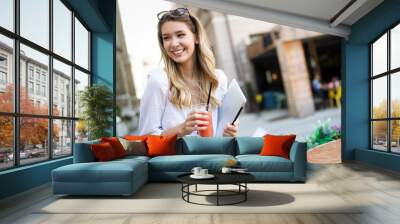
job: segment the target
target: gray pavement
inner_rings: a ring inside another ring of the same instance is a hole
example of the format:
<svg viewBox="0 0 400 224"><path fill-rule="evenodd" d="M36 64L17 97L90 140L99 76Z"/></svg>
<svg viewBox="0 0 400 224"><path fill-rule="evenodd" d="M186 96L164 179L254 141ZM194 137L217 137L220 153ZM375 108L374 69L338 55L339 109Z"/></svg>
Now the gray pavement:
<svg viewBox="0 0 400 224"><path fill-rule="evenodd" d="M301 118L290 117L287 110L283 110L263 111L259 113L246 113L240 116L240 126L238 136L262 136L266 134L296 134L299 141L304 141L308 135L310 135L317 125L319 120L324 121L330 118L332 126L333 124L341 125L341 112L340 108L332 108L334 109L329 109L317 111L312 115Z"/></svg>

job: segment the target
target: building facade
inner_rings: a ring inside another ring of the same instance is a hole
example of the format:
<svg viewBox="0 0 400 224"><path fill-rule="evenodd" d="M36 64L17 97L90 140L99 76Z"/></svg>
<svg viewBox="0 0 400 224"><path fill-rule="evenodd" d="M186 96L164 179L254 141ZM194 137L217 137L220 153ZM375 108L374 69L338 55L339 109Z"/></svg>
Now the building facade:
<svg viewBox="0 0 400 224"><path fill-rule="evenodd" d="M129 54L128 53L123 29L120 14L118 9L117 11L116 37L117 39L116 66L116 101L118 109L118 113L119 119L117 123L117 134L121 135L128 134L134 132L138 128L138 124L139 108L140 102L137 96L135 85L133 77L132 66Z"/></svg>
<svg viewBox="0 0 400 224"><path fill-rule="evenodd" d="M26 56L25 52L21 50L20 57L20 99L21 103L20 110L25 113L29 114L36 113L43 114L47 113L49 105L49 70L48 66L30 57ZM72 113L72 84L71 71L65 71L57 70L57 64L55 62L53 78L53 115L60 117L69 117ZM13 70L13 49L8 45L0 41L0 95L6 94L10 90L12 96L15 86ZM53 138L53 144L56 144L55 154L67 153L63 151L63 146L67 143L72 141L71 136L72 123L62 119L54 124L58 131L57 138ZM75 102L76 114L79 114L79 97L76 97ZM81 84L79 80L75 80L76 89ZM70 144L66 147L70 149Z"/></svg>
<svg viewBox="0 0 400 224"><path fill-rule="evenodd" d="M335 71L321 71L318 56L322 48L329 48L323 44L324 40L329 45L335 44L334 48L340 48L339 38L332 40L331 35L325 35L315 32L278 25L265 22L193 7L189 7L192 13L196 15L202 22L210 39L218 68L223 69L230 80L236 78L248 97L247 111L256 111L260 107L256 101L256 95L263 95L263 101L275 102L272 108L288 108L289 114L294 117L305 117L315 112L314 97L311 85L311 80L317 73L322 75L326 82L330 81L331 76L336 76L340 78L340 62L335 61ZM267 81L275 79L276 85L271 88ZM328 56L340 59L340 51ZM267 108L271 105L267 103Z"/></svg>

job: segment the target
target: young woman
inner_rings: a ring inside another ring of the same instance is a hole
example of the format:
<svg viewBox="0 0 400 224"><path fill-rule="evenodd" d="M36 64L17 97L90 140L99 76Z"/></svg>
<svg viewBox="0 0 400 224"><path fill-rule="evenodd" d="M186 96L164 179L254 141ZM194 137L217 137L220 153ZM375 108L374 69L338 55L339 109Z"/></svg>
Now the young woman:
<svg viewBox="0 0 400 224"><path fill-rule="evenodd" d="M158 39L163 61L165 65L165 69L156 70L149 74L147 86L141 99L139 129L141 135L149 134L162 135L177 135L180 137L187 135L196 135L199 131L203 131L207 129L207 125L212 125L215 134L218 118L218 106L221 102L227 90L227 76L220 70L216 70L214 56L208 43L204 29L198 19L194 16L190 14L188 9L184 8L178 8L174 10L160 12L157 16L159 17L158 28ZM223 136L236 136L238 129L238 121L233 125L227 123L224 129ZM209 109L210 113L199 111L193 111L191 106L201 103L207 103L209 91L210 92ZM211 118L210 122L207 120Z"/></svg>

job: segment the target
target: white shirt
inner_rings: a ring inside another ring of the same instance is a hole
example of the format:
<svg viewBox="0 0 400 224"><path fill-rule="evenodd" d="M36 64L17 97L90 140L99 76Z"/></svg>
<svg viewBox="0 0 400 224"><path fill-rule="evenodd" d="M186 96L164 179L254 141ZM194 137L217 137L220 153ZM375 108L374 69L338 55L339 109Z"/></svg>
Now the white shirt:
<svg viewBox="0 0 400 224"><path fill-rule="evenodd" d="M169 82L168 77L165 71L161 69L151 71L148 77L148 82L142 97L140 107L139 129L140 135L144 135L148 134L159 135L165 130L172 128L184 122L191 109L190 107L185 107L181 109L172 104L169 98ZM219 82L216 92L216 97L220 103L221 102L227 90L227 78L222 70L216 70L217 77ZM218 118L218 107L212 111L212 118L214 134L215 136ZM190 135L197 135L197 132L194 132Z"/></svg>

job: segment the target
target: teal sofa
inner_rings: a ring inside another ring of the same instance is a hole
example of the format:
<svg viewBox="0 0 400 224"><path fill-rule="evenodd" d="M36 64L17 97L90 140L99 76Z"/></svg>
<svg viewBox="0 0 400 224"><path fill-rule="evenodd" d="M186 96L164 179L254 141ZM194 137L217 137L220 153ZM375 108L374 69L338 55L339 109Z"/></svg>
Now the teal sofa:
<svg viewBox="0 0 400 224"><path fill-rule="evenodd" d="M193 167L199 166L208 169L212 172L219 172L228 160L235 159L242 168L247 168L250 173L254 175L257 182L306 182L306 143L295 142L292 146L289 159L273 156L259 156L263 143L263 137L239 137L235 138L225 137L213 138L185 137L177 140L176 147L177 155L152 157L142 156L128 156L121 159L105 162L96 162L89 145L100 142L96 141L75 144L73 163L56 169L52 171L52 185L54 194L81 195L132 195L142 186L149 181L153 182L176 181L176 177L181 174L190 172Z"/></svg>

